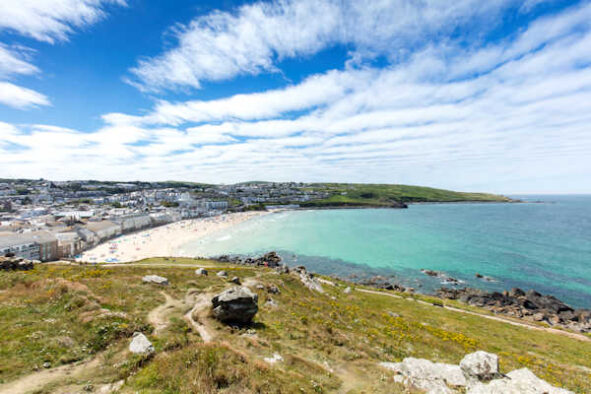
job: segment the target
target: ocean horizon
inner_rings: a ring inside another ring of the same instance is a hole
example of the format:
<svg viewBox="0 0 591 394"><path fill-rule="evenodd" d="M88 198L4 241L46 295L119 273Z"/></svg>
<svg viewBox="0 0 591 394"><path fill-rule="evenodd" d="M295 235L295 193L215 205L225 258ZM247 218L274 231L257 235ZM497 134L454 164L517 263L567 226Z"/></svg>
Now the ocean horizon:
<svg viewBox="0 0 591 394"><path fill-rule="evenodd" d="M591 308L591 195L576 194L564 195L547 195L513 195L509 197L524 200L524 204L490 203L413 204L407 209L357 209L285 211L264 216L185 244L181 248L184 254L208 257L223 255L255 256L272 250L277 251L288 265L304 265L314 272L346 278L366 278L379 275L423 293L432 293L441 286L454 287L441 278L434 278L421 273L421 269L436 270L461 281L456 287L473 287L491 291L500 291L516 287L552 295L575 307Z"/></svg>

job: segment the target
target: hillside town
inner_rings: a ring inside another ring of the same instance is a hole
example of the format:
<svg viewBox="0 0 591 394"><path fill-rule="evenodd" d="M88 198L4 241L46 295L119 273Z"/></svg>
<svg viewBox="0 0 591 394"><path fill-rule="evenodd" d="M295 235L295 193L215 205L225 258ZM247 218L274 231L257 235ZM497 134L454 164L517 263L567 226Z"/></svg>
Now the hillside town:
<svg viewBox="0 0 591 394"><path fill-rule="evenodd" d="M121 235L186 219L219 215L228 212L275 208L279 206L297 207L299 202L325 198L330 194L323 191L316 191L301 183L278 183L256 182L232 185L210 185L176 182L134 182L128 183L87 181L11 180L0 180L0 256L13 255L31 260L46 261L73 258L83 251Z"/></svg>

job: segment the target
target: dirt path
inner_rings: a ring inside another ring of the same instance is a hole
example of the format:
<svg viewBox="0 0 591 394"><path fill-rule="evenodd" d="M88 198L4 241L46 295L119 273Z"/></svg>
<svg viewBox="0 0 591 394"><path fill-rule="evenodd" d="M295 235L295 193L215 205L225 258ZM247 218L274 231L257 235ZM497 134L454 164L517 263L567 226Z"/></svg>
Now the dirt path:
<svg viewBox="0 0 591 394"><path fill-rule="evenodd" d="M502 322L512 325L533 330L541 331L566 336L580 341L591 342L591 338L581 334L548 327L543 327L523 322L518 322L504 317L488 315L444 305L443 308L449 310L457 312L476 316L491 320ZM436 307L442 307L440 306L435 306L431 303L420 300L409 300L406 298L398 295L364 289L356 289L357 291L365 293L387 296L394 298L407 300L408 301L417 302L421 304Z"/></svg>
<svg viewBox="0 0 591 394"><path fill-rule="evenodd" d="M175 299L163 291L159 292L165 297L165 303L161 305L150 311L147 317L148 322L154 326L155 328L154 334L157 335L168 325L168 317L174 309L181 309L185 307L185 304L181 301Z"/></svg>
<svg viewBox="0 0 591 394"><path fill-rule="evenodd" d="M21 394L37 391L49 384L58 381L62 382L68 378L74 377L89 368L99 367L100 357L98 356L94 358L74 364L70 364L33 373L11 382L0 385L0 394Z"/></svg>
<svg viewBox="0 0 591 394"><path fill-rule="evenodd" d="M10 394L35 392L52 383L57 382L63 383L67 378L74 378L78 375L91 369L99 367L101 362L101 353L93 358L76 363L64 365L54 368L39 371L22 377L14 381L0 385L0 394ZM171 297L164 292L160 292L165 298L165 302L149 312L147 319L155 328L156 335L167 326L168 322L167 317L174 308L186 308L184 303Z"/></svg>
<svg viewBox="0 0 591 394"><path fill-rule="evenodd" d="M191 309L185 314L185 318L199 334L205 343L211 342L214 338L213 329L207 323L207 314L211 304L211 299L214 295L207 293L200 293L195 299L195 303L192 309ZM196 315L197 320L194 319Z"/></svg>

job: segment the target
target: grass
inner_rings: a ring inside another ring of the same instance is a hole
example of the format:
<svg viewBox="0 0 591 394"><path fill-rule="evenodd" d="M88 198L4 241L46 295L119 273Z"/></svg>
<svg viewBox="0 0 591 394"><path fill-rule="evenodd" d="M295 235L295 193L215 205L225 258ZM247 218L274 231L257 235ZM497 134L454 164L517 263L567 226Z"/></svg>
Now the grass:
<svg viewBox="0 0 591 394"><path fill-rule="evenodd" d="M313 207L348 206L359 206L386 207L391 206L393 202L402 202L406 203L419 202L510 202L508 197L485 193L466 193L426 187L403 185L365 184L315 184L309 190L329 192L330 196L324 199L301 203L302 206Z"/></svg>
<svg viewBox="0 0 591 394"><path fill-rule="evenodd" d="M31 373L48 360L54 366L92 357L101 357L100 369L52 385L82 387L90 383L96 385L126 379L121 392L159 393L224 392L230 393L255 392L393 392L404 390L393 382L392 374L376 366L380 361L398 361L410 356L457 364L469 351L484 350L499 354L503 373L526 366L548 382L580 393L591 392L591 344L546 332L534 331L407 300L356 291L346 295L342 290L351 284L334 280L335 286L325 285L326 294L315 293L304 287L296 277L271 271L190 259L149 259L136 266L109 267L40 265L31 272L0 272L0 379L7 382ZM217 338L206 345L182 318L185 310L170 310L168 327L156 336L147 318L148 312L165 301L156 286L141 283L142 275L155 274L167 277L171 284L163 290L180 301L189 292L217 292L229 285L214 273L221 268L244 280L256 276L256 280L265 285L275 284L281 291L278 295L259 288L259 312L252 327L234 328L211 321ZM135 330L144 331L155 345L156 353L153 357L133 356L124 350ZM211 273L206 277L197 277L191 264L209 266ZM284 360L272 366L262 360L278 353ZM278 306L265 304L271 298ZM157 266L153 264L176 264L169 267Z"/></svg>

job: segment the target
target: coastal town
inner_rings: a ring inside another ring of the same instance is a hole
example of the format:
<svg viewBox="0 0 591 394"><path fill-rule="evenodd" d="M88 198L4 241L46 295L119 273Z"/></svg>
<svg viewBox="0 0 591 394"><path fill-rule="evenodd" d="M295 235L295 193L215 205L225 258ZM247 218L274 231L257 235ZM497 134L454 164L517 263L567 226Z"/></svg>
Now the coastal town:
<svg viewBox="0 0 591 394"><path fill-rule="evenodd" d="M0 180L0 255L10 254L31 260L46 261L74 258L84 251L121 235L177 222L187 219L214 217L227 212L253 211L285 207L295 208L300 203L328 198L329 192L315 190L307 184L291 182L287 183L254 182L232 185L210 185L176 182L134 182L130 183L87 181L11 180Z"/></svg>

